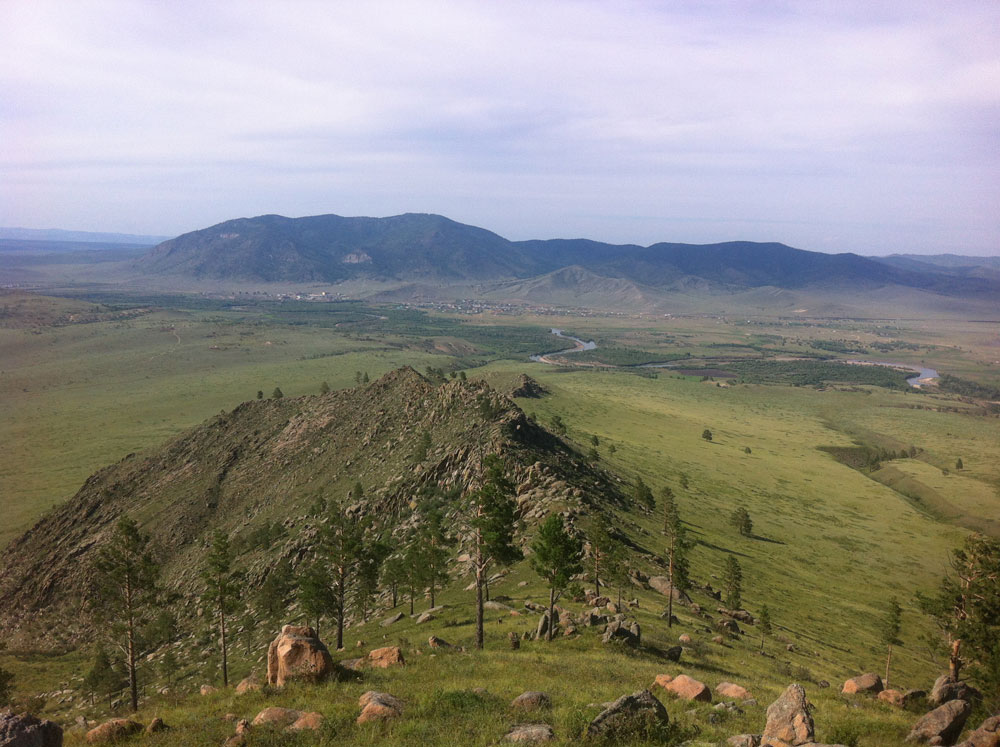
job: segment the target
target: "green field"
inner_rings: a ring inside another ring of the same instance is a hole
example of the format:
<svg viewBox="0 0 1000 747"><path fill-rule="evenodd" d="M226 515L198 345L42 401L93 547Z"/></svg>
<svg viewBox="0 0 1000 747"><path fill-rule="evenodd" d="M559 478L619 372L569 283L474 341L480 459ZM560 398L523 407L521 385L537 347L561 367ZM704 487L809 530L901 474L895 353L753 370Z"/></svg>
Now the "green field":
<svg viewBox="0 0 1000 747"><path fill-rule="evenodd" d="M724 679L744 684L759 700L745 715L710 723L711 708L665 701L672 718L708 742L763 727L763 709L790 681L802 681L815 704L818 740L860 745L900 744L915 716L866 701L856 708L838 694L843 678L884 666L875 625L892 595L904 606L903 642L894 655L894 686L928 688L945 663L940 652L920 640L932 626L915 608L913 594L934 587L969 527L994 531L1000 508L1000 419L953 394L919 393L858 378L824 386L706 380L662 370L652 376L625 369L556 367L527 361L527 354L552 347L548 327L561 327L639 355L689 355L702 361L816 353L815 341L859 337L878 360L918 361L996 386L989 364L991 338L981 326L923 320L885 326L883 321L689 318L453 315L387 307L198 303L160 298L156 307L129 318L54 326L50 322L0 328L0 487L8 519L0 528L0 545L30 526L47 508L70 497L89 474L126 454L151 449L185 428L279 386L286 395L315 394L324 380L335 389L354 385L357 371L374 377L401 365L458 370L506 389L522 371L539 381L551 394L517 403L544 424L559 416L583 452L596 434L601 462L627 479L639 474L655 491L670 485L693 538L692 577L716 587L726 555L735 554L744 570L744 605L753 612L768 604L777 629L762 658L754 634L717 647L689 608L676 608L682 624L670 631L660 617L665 599L651 590L626 589L626 598L637 595L647 651L636 656L607 651L590 630L577 639L527 643L520 652L505 651L506 631L531 629L538 618L523 611L524 598L543 599L543 586L524 563L490 590L524 615L499 615L488 630L488 653L430 655L423 643L431 632L462 646L472 641L472 595L458 578L442 598L449 609L428 627L406 620L386 630L375 623L351 628L349 641L364 640L368 648L399 643L410 662L404 670L373 673L363 683L332 685L268 696L185 698L218 675L211 642L194 646L174 695L151 698L142 715L162 714L176 729L149 744L217 744L233 727L216 716L229 711L250 717L265 704L302 706L328 715L326 732L283 743L429 743L493 744L513 721L505 704L523 690L542 689L553 695L554 709L545 719L568 745L597 710L589 706L648 686L656 674L686 672L713 686ZM24 693L79 683L87 653L5 652L0 664L14 671ZM384 689L406 699L408 718L377 729L353 726L358 694L368 689ZM856 445L922 450L917 459L893 459L872 475L840 463L819 447ZM662 555L661 516L640 511L618 517L635 543ZM236 651L237 675L260 669L260 652L273 631L258 630L249 656ZM684 631L699 642L678 667L657 658ZM741 536L727 521L735 506L745 506L754 520L753 536ZM100 713L100 704L79 708L50 700L46 711L67 718ZM712 612L718 603L699 591L694 600ZM888 352L870 346L888 340L902 341ZM650 559L646 573L664 572ZM466 692L482 685L488 696Z"/></svg>

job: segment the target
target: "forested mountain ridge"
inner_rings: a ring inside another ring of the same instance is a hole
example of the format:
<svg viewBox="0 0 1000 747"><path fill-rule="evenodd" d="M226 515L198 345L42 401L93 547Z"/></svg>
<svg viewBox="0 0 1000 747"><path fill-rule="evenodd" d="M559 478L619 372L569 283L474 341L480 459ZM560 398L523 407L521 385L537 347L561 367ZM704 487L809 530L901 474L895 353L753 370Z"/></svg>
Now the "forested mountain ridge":
<svg viewBox="0 0 1000 747"><path fill-rule="evenodd" d="M297 218L270 215L232 220L166 241L135 262L135 269L147 275L258 282L340 282L354 279L448 283L505 281L535 278L575 265L601 277L620 279L660 288L701 283L724 290L771 286L780 288L901 286L948 294L1000 292L1000 284L992 277L958 276L932 266L899 266L849 253L831 254L801 250L778 243L736 241L704 245L657 243L647 247L609 244L585 239L510 241L490 231L431 214L407 214L384 218L325 215Z"/></svg>

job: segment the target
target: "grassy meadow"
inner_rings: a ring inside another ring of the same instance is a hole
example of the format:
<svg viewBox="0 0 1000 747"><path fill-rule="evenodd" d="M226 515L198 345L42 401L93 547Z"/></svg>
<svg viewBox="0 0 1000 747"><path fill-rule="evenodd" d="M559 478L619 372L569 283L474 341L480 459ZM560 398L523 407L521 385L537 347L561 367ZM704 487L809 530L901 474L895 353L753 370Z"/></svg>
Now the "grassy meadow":
<svg viewBox="0 0 1000 747"><path fill-rule="evenodd" d="M929 689L945 660L924 640L932 625L914 608L914 592L933 588L969 527L993 531L1000 511L1000 421L953 396L846 384L821 387L759 384L629 368L552 366L527 361L526 350L552 348L542 331L555 326L604 346L704 359L817 353L817 345L865 344L870 360L919 362L995 385L993 340L985 326L949 320L878 320L570 315L469 315L364 311L345 321L316 309L283 314L260 305L207 308L177 302L129 318L0 328L0 488L7 520L0 524L0 545L26 529L49 507L70 497L89 473L130 453L151 449L179 431L277 386L287 395L315 394L324 380L333 388L353 386L358 370L373 378L400 365L457 369L506 389L519 373L531 374L550 394L517 403L545 425L558 415L584 454L597 435L599 460L627 480L638 474L655 492L671 486L692 539L691 576L718 589L724 560L732 553L743 567L743 605L756 614L766 603L776 627L761 656L755 627L743 625L747 635L714 645L709 621L678 605L679 626L669 629L662 617L666 597L630 586L622 591L640 605L628 612L642 624L644 649L637 653L603 647L595 630L551 643L525 642L519 652L507 649L507 632L534 629L538 619L522 603L548 597L525 561L490 588L513 609L490 612L486 653L432 652L425 644L430 633L471 648L473 597L459 578L439 598L446 611L423 626L408 618L386 629L377 620L350 628L342 660L383 645L401 645L409 664L397 670L366 672L363 681L236 697L231 691L198 697L198 686L219 680L216 651L205 631L174 644L183 667L170 695L150 695L139 716L161 715L173 729L142 740L149 744L217 744L234 729L224 713L250 718L268 704L321 711L327 718L322 732L291 737L258 731L248 744L493 744L519 719L507 706L523 690L546 690L553 698L552 712L526 718L552 724L561 744L574 743L601 703L649 686L656 674L684 672L712 686L726 680L745 685L759 702L735 717L660 695L683 737L712 745L732 734L761 731L766 706L792 681L801 682L816 705L817 740L858 746L899 744L917 715L838 694L844 678L885 668L876 626L892 596L904 606L902 642L893 655L893 687ZM79 687L89 652L0 652L0 665L15 672L21 693ZM658 510L618 515L621 528L645 550L643 571L662 575L662 517ZM917 458L889 460L872 476L842 464L818 447L855 445L921 449ZM407 703L402 720L377 726L355 726L358 695L369 689L389 691ZM231 680L263 670L262 655L274 630L252 630L248 655L237 636ZM60 703L50 696L44 709L64 721L107 714L101 704ZM678 666L662 657L682 632L695 639ZM737 506L745 506L753 520L753 535L743 537L728 521ZM154 658L143 667L150 694L165 683ZM719 604L700 588L691 596L713 614ZM83 744L82 729L68 733L67 745ZM583 604L564 601L576 613Z"/></svg>

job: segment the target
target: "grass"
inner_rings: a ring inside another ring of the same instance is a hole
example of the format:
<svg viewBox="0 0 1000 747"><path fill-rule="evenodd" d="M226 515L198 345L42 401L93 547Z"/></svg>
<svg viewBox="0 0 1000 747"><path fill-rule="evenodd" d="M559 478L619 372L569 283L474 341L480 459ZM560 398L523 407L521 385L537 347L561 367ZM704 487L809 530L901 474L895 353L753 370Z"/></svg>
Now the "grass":
<svg viewBox="0 0 1000 747"><path fill-rule="evenodd" d="M765 708L793 678L801 678L816 706L817 740L864 746L899 744L916 717L870 701L841 699L838 684L848 677L883 666L875 624L893 594L904 605L903 645L894 651L894 686L929 688L943 662L919 640L931 627L911 603L914 591L932 588L945 570L947 551L960 544L964 530L940 520L897 491L837 462L819 446L852 446L857 439L897 449L913 444L923 449L918 460L895 460L889 465L907 480L925 486L954 509L948 521L998 515L1000 420L942 409L964 405L951 397L865 387L816 389L762 384L720 386L665 372L651 379L623 371L561 369L520 360L495 360L469 372L504 388L522 371L536 377L551 395L518 403L544 423L559 414L584 453L597 434L601 461L626 478L639 474L655 491L670 485L694 540L692 576L715 587L727 554L735 554L743 568L745 605L754 612L767 603L777 630L762 658L755 634L716 647L702 620L681 607L681 626L668 630L661 618L663 597L634 588L646 650L635 656L601 646L592 630L575 639L506 650L506 631L532 629L538 618L526 613L489 624L487 652L432 654L422 644L431 632L462 646L472 642L471 597L458 579L442 597L448 611L428 627L407 619L385 630L375 622L351 629L348 641L403 645L409 664L401 670L368 672L363 681L261 695L188 695L217 676L213 648L180 641L185 670L175 695L152 697L143 705L142 720L161 714L173 730L147 739L150 744L219 744L234 728L219 717L228 712L250 718L267 703L321 711L329 720L320 735L257 737L250 744L414 744L493 744L516 719L506 704L521 691L539 689L553 696L553 710L543 716L564 744L574 743L600 703L648 686L656 674L685 672L713 686L724 679L744 684L759 700L742 715L713 725L711 708L664 699L672 719L710 743L736 733L761 731ZM90 472L131 452L153 447L178 431L278 385L289 396L316 391L324 379L334 388L352 385L356 370L375 376L399 365L449 367L461 360L482 363L486 333L471 342L454 322L437 325L425 340L419 339L420 317L399 317L388 330L362 315L363 330L263 321L246 312L173 308L131 319L28 329L0 329L0 438L12 447L0 451L0 485L11 519L0 528L0 544L32 523L45 508L67 498ZM788 327L775 319L755 328L726 319L571 318L505 317L503 325L524 327L509 349L529 344L537 329L559 326L656 354L689 350L704 356L743 339L757 346L781 346L761 331L785 335L788 350L807 349L811 338L844 340L848 322ZM905 363L939 345L941 359L967 375L981 375L987 349L979 330L952 322L893 331L924 347L884 354ZM20 692L50 691L78 681L87 666L86 655L0 652L0 664L16 672ZM356 727L357 697L367 689L384 689L407 701L405 718L375 727ZM640 562L646 573L663 573L659 515L637 511L616 517L637 544L653 553ZM545 591L523 563L492 589L520 610L525 596L540 602ZM698 641L677 667L659 656L684 631ZM742 537L728 525L728 515L742 504L754 520L754 537ZM235 655L236 675L258 668L268 630L260 630L253 656ZM50 700L46 711L63 718L104 714L100 707L76 708ZM873 323L855 324L864 340L880 340ZM713 613L718 603L701 591L694 600ZM960 327L960 350L942 345ZM911 409L915 401L939 409ZM78 732L66 744L82 744ZM966 469L953 471L958 456Z"/></svg>

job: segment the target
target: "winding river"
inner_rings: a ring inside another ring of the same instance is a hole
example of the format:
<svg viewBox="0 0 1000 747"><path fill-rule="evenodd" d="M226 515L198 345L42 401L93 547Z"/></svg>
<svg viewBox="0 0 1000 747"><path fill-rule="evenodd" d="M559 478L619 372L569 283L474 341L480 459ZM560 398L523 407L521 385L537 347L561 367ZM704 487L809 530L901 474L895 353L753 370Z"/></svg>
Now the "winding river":
<svg viewBox="0 0 1000 747"><path fill-rule="evenodd" d="M918 388L939 378L938 370L915 365L892 362L874 361L848 360L847 363L857 365L876 365L918 372L916 376L907 379L907 382L910 386Z"/></svg>
<svg viewBox="0 0 1000 747"><path fill-rule="evenodd" d="M597 349L597 345L593 340L587 341L564 334L561 329L551 328L550 332L557 337L572 341L575 345L570 348L533 355L529 356L532 361L558 365L558 363L548 358L548 356L558 355Z"/></svg>

